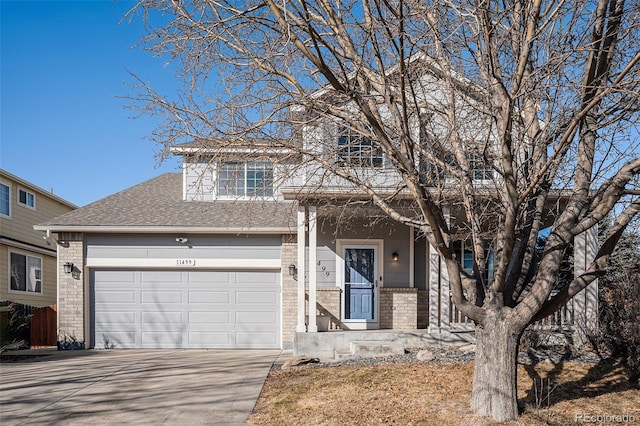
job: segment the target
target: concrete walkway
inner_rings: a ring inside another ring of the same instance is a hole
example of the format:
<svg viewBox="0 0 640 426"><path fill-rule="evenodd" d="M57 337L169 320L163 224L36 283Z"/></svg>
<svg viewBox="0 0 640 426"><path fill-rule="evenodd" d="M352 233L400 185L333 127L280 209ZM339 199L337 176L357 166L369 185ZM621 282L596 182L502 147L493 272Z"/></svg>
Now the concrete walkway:
<svg viewBox="0 0 640 426"><path fill-rule="evenodd" d="M139 350L100 351L88 350L84 351L53 351L53 354L19 362L3 362L0 366L0 423L4 425L36 424L244 424L252 411L271 366L280 355L280 351L256 350Z"/></svg>

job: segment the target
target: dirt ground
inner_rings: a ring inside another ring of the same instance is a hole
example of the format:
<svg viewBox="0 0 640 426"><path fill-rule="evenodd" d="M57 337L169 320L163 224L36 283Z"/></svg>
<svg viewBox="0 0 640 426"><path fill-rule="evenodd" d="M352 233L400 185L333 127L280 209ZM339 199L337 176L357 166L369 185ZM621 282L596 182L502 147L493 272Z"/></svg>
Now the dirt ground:
<svg viewBox="0 0 640 426"><path fill-rule="evenodd" d="M471 415L469 408L474 363L439 365L424 363L411 364L320 368L300 367L284 371L273 371L267 380L249 422L252 425L374 425L378 424L419 425L489 425L495 423ZM522 416L510 425L579 424L640 424L640 391L630 386L621 367L566 362L561 364L542 363L532 366L518 366L518 395Z"/></svg>

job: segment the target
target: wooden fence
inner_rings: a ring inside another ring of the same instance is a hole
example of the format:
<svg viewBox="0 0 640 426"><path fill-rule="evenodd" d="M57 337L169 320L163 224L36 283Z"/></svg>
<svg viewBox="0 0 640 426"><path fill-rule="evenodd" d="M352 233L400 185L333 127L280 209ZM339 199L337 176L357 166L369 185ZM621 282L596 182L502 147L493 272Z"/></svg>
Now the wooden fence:
<svg viewBox="0 0 640 426"><path fill-rule="evenodd" d="M31 312L30 337L30 347L34 348L50 346L56 346L57 342L57 305L38 308L32 308Z"/></svg>
<svg viewBox="0 0 640 426"><path fill-rule="evenodd" d="M6 343L22 341L28 342L30 348L37 348L57 345L57 305L45 307L36 307L13 302L6 301L0 302L0 306L9 307L8 311L5 309L3 313L3 332L8 333L3 339ZM26 321L26 326L8 326L12 321L10 317L16 318L14 324L24 324Z"/></svg>

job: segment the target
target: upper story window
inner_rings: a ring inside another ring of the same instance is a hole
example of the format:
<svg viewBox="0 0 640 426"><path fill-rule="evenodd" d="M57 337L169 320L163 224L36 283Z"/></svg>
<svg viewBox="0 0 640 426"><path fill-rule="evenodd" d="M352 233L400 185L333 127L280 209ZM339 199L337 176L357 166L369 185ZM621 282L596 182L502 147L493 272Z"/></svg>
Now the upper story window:
<svg viewBox="0 0 640 426"><path fill-rule="evenodd" d="M383 154L381 149L370 139L358 133L354 130L343 126L339 133L338 140L338 156L340 160L346 163L346 165L354 167L382 167L383 163Z"/></svg>
<svg viewBox="0 0 640 426"><path fill-rule="evenodd" d="M221 164L218 174L217 187L217 192L219 196L237 196L260 197L268 197L273 196L273 167L271 163L267 162L226 162Z"/></svg>
<svg viewBox="0 0 640 426"><path fill-rule="evenodd" d="M473 180L489 180L493 179L493 169L491 164L488 160L484 158L482 154L478 153L470 153L469 158L469 162L471 174Z"/></svg>
<svg viewBox="0 0 640 426"><path fill-rule="evenodd" d="M23 189L19 189L18 192L18 201L19 203L28 207L36 209L35 208L35 194L32 193Z"/></svg>
<svg viewBox="0 0 640 426"><path fill-rule="evenodd" d="M0 183L0 214L6 216L10 216L11 211L10 204L10 187L4 183Z"/></svg>
<svg viewBox="0 0 640 426"><path fill-rule="evenodd" d="M42 258L10 252L10 291L19 292L42 294Z"/></svg>

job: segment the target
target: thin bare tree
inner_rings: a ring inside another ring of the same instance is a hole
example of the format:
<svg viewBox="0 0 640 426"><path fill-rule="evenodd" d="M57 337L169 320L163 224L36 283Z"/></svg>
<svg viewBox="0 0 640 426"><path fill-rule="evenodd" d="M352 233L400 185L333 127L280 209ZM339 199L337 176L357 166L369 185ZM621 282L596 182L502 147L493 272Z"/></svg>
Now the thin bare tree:
<svg viewBox="0 0 640 426"><path fill-rule="evenodd" d="M212 152L228 153L228 147L247 145L269 157L269 149L279 148L288 155L277 160L295 170L286 179L307 177L307 187L339 182L359 195L341 197L342 203L367 201L392 219L421 231L445 262L456 308L476 323L477 352L471 404L473 411L500 421L517 418L516 356L519 337L529 324L552 313L605 272L607 260L627 225L640 210L638 118L640 79L639 2L614 0L567 1L563 0L448 1L384 0L353 1L301 0L141 0L127 15L132 19L143 18L149 32L140 45L174 62L184 91L164 96L138 79L141 90L132 97L144 112L166 117L151 137L166 147L197 139ZM609 213L616 218L591 265L559 289L557 279L563 254L574 237L594 227ZM451 244L462 235L469 239L473 255L473 273L465 272ZM543 228L551 229L541 256L536 257L536 241ZM359 141L358 151L349 151L353 139ZM344 135L345 145L335 144Z"/></svg>

